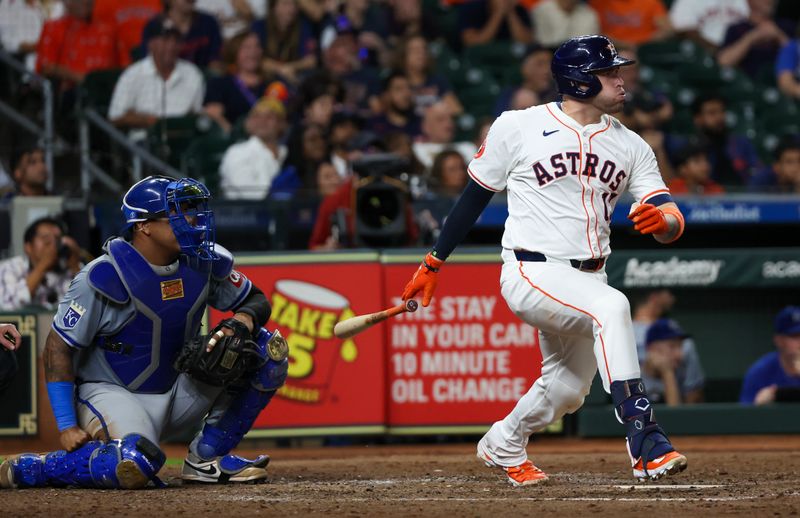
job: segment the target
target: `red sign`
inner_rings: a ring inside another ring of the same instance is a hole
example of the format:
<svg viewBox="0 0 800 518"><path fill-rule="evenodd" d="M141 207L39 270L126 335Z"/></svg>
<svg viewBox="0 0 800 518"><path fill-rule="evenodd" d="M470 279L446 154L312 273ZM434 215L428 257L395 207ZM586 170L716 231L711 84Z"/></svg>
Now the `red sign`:
<svg viewBox="0 0 800 518"><path fill-rule="evenodd" d="M356 433L404 427L485 426L505 416L540 374L541 360L536 331L511 313L499 291L499 263L448 264L440 274L439 285L430 306L411 313L404 313L372 327L350 339L341 340L332 335L335 323L357 314L371 313L398 304L403 287L415 270L416 264L381 264L376 255L359 262L332 262L253 265L236 267L266 293L273 309L267 329L280 331L289 343L289 378L255 424L256 433L276 435L301 433L300 429L317 429L317 433ZM216 323L222 315L214 311L210 323Z"/></svg>
<svg viewBox="0 0 800 518"><path fill-rule="evenodd" d="M448 426L489 424L504 417L541 374L541 359L537 334L534 328L518 319L507 306L500 292L499 279L500 264L464 264L453 263L445 266L439 276L439 283L434 297L427 309L421 306L417 312L401 314L389 321L387 346L389 426ZM406 265L387 265L385 269L387 290L403 286L414 269Z"/></svg>
<svg viewBox="0 0 800 518"><path fill-rule="evenodd" d="M278 328L289 344L289 367L287 381L267 408L257 419L254 428L270 429L300 427L356 427L385 425L384 339L382 326L376 326L348 340L337 339L331 330L338 321L357 314L379 311L382 305L381 265L376 261L356 263L306 264L242 266L237 268L265 293L272 306L271 317L266 326L271 332ZM218 313L211 315L211 323L215 322L222 316Z"/></svg>

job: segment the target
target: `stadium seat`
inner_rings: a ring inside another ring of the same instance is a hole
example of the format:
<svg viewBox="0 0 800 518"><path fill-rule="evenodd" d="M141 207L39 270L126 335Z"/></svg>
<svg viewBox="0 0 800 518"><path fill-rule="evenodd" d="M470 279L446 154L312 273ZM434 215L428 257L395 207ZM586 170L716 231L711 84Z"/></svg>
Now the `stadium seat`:
<svg viewBox="0 0 800 518"><path fill-rule="evenodd" d="M437 41L431 43L428 48L431 55L434 61L436 71L446 77L454 88L462 84L466 84L465 72L465 68L459 56L455 53L443 42Z"/></svg>
<svg viewBox="0 0 800 518"><path fill-rule="evenodd" d="M489 44L471 46L464 49L462 56L465 62L483 69L489 73L498 83L506 84L507 76L509 70L518 70L520 61L525 51L525 46L517 43L499 42L487 43Z"/></svg>
<svg viewBox="0 0 800 518"><path fill-rule="evenodd" d="M755 116L755 111L753 103L740 103L730 106L726 115L728 125L734 133L746 136L752 140L757 137L761 129L760 121Z"/></svg>
<svg viewBox="0 0 800 518"><path fill-rule="evenodd" d="M677 74L682 84L705 89L710 89L717 88L726 83L722 71L711 56L706 56L697 60L687 61L677 68Z"/></svg>
<svg viewBox="0 0 800 518"><path fill-rule="evenodd" d="M768 164L772 162L774 157L774 149L776 148L780 138L776 135L768 133L761 133L754 142L758 154L762 161Z"/></svg>
<svg viewBox="0 0 800 518"><path fill-rule="evenodd" d="M116 83L123 70L124 69L109 69L93 71L87 74L84 81L79 87L79 105L82 107L92 107L105 116L108 110Z"/></svg>
<svg viewBox="0 0 800 518"><path fill-rule="evenodd" d="M454 48L460 44L460 33L458 9L455 7L439 0L422 0L422 10L433 23L432 32L438 34L440 38L444 38L445 42Z"/></svg>
<svg viewBox="0 0 800 518"><path fill-rule="evenodd" d="M466 70L459 58L454 57L450 59L445 67L440 69L450 83L453 88L457 88L469 82L466 76Z"/></svg>
<svg viewBox="0 0 800 518"><path fill-rule="evenodd" d="M689 109L697 96L701 93L698 89L686 86L676 87L666 93L677 110L677 109L684 108Z"/></svg>
<svg viewBox="0 0 800 518"><path fill-rule="evenodd" d="M700 61L706 57L710 57L708 53L701 47L690 40L676 39L648 43L641 45L638 49L638 58L641 63L652 66L657 67L678 69L686 64Z"/></svg>
<svg viewBox="0 0 800 518"><path fill-rule="evenodd" d="M691 111L687 109L679 109L676 105L676 109L672 118L666 127L670 133L681 135L689 135L695 133L695 128Z"/></svg>
<svg viewBox="0 0 800 518"><path fill-rule="evenodd" d="M181 158L188 147L197 137L208 134L218 134L218 126L206 116L192 114L184 116L162 119L147 131L147 143L151 151L175 167L180 168Z"/></svg>
<svg viewBox="0 0 800 518"><path fill-rule="evenodd" d="M725 98L728 103L729 107L741 103L756 103L759 93L754 82L748 76L738 69L732 68L721 68L720 78L723 82L718 91Z"/></svg>
<svg viewBox="0 0 800 518"><path fill-rule="evenodd" d="M784 95L776 88L768 87L760 91L756 98L756 107L759 117L775 114L779 119L784 113L787 117L800 115L800 108L795 100Z"/></svg>
<svg viewBox="0 0 800 518"><path fill-rule="evenodd" d="M757 84L770 87L775 87L777 80L774 65L773 63L764 63L755 75L754 80Z"/></svg>
<svg viewBox="0 0 800 518"><path fill-rule="evenodd" d="M643 87L656 94L662 94L672 98L675 93L679 88L675 75L670 71L654 67L644 65L640 67L640 81Z"/></svg>
<svg viewBox="0 0 800 518"><path fill-rule="evenodd" d="M181 170L183 174L201 180L209 189L213 196L218 196L219 188L219 169L225 150L235 142L228 138L215 135L206 135L196 139L188 145L181 157Z"/></svg>
<svg viewBox="0 0 800 518"><path fill-rule="evenodd" d="M477 81L469 86L463 87L456 92L462 104L469 113L477 119L485 116L489 116L493 114L497 98L500 92L500 86L490 78L484 78L481 76L482 79Z"/></svg>
<svg viewBox="0 0 800 518"><path fill-rule="evenodd" d="M780 104L762 110L759 115L765 129L772 132L793 132L800 122L800 111L795 103L791 102L784 104Z"/></svg>

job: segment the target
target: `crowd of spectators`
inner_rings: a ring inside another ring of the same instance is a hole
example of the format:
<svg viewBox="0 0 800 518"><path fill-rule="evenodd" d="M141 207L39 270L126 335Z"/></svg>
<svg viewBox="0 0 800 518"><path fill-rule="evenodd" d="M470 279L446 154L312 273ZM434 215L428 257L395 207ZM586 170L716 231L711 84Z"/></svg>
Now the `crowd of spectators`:
<svg viewBox="0 0 800 518"><path fill-rule="evenodd" d="M207 133L227 145L213 171L201 174L223 199L256 201L309 194L320 202L308 247L317 251L364 245L357 204L373 204L380 220L393 198L358 193L377 184L397 188L405 199L455 198L466 185L468 164L483 142L494 117L509 109L522 109L559 99L549 67L556 46L578 34L604 33L615 42L621 55L639 62L620 71L625 82L627 103L619 119L652 146L663 177L673 194L708 196L747 189L761 192L800 193L800 143L797 132L785 134L765 155L756 135L738 130L730 121L740 102L711 87L697 88L689 102L651 82L653 73L645 55L648 44L673 41L695 44L719 67L736 69L760 88L773 85L787 110L800 96L800 5L790 0L163 0L0 0L0 45L31 69L55 81L62 104L73 106L81 86L94 71L119 70L106 115L109 121L143 146L162 120L185 117L208 120ZM704 375L694 341L676 321L664 318L676 299L665 289L648 292L634 307L633 318L640 364L653 400L671 405L703 402ZM73 274L91 257L70 237L59 219L47 217L35 220L24 232L24 254L0 262L0 309L16 309L32 304L50 308L62 296ZM787 307L775 318L775 351L756 362L745 379L741 402L761 404L797 397L800 307ZM27 143L5 158L9 186L0 185L0 204L20 196L47 196L53 179L42 146ZM397 245L415 245L439 225L429 214L415 214L409 203L399 208ZM375 178L354 169L360 160L377 152L402 157L406 174ZM491 63L470 62L471 51L494 46L513 55L513 65L493 76ZM483 96L481 112L465 91L477 88ZM679 130L676 122L682 109L687 125Z"/></svg>
<svg viewBox="0 0 800 518"><path fill-rule="evenodd" d="M120 70L106 115L111 122L145 145L164 120L184 117L204 119L210 132L229 147L211 172L183 171L208 180L220 198L257 200L276 195L330 193L352 176L352 162L370 149L395 152L408 158L414 195L453 195L466 180L466 168L492 119L507 109L521 109L558 99L549 67L553 49L572 35L600 32L611 36L623 56L636 59L639 48L655 42L685 40L700 46L722 67L735 68L754 80L769 67L772 83L787 99L800 98L797 6L787 0L587 0L376 0L93 0L0 0L0 39L4 48L57 82L61 98L73 103L76 90L94 70ZM643 55L639 66L624 69L628 100L620 119L652 145L665 180L675 193L710 195L741 190L800 192L796 134L783 136L773 155L764 152L757 135L735 130L730 118L740 107L715 89L696 89L694 102L676 106L676 94L655 88L642 73L649 64ZM482 79L469 83L469 74L478 71L489 81L492 66L467 59L475 49L501 45L516 56L516 66L491 78L500 88L493 91ZM440 56L453 55L468 78L454 77L452 64ZM485 87L482 112L475 107L475 90ZM678 111L693 125L677 130ZM181 156L171 156L170 164L179 164Z"/></svg>

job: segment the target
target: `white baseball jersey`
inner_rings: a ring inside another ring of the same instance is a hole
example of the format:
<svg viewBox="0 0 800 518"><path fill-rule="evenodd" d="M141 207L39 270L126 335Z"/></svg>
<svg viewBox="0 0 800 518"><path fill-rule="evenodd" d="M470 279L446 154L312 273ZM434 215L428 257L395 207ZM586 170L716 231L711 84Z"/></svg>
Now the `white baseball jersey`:
<svg viewBox="0 0 800 518"><path fill-rule="evenodd" d="M638 202L659 204L669 200L669 192L661 177L653 151L643 139L625 127L614 117L603 115L599 123L583 126L564 113L557 102L504 113L492 124L486 140L467 169L473 180L491 191L508 190L508 215L502 240L502 248L539 252L552 257L581 260L606 257L610 254L610 218L619 196L628 188Z"/></svg>

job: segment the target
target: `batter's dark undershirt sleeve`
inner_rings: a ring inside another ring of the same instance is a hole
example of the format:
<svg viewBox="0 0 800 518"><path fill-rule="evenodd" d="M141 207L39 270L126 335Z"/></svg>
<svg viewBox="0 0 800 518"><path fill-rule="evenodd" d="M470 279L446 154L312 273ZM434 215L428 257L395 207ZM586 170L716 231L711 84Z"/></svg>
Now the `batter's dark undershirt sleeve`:
<svg viewBox="0 0 800 518"><path fill-rule="evenodd" d="M445 222L442 230L433 248L432 255L440 260L446 260L459 243L464 239L492 198L495 192L484 188L470 178L467 186L450 212Z"/></svg>
<svg viewBox="0 0 800 518"><path fill-rule="evenodd" d="M243 301L241 305L234 309L234 313L244 313L250 315L253 319L255 326L254 331L266 324L271 314L271 307L265 295L258 287L253 284L247 296Z"/></svg>

